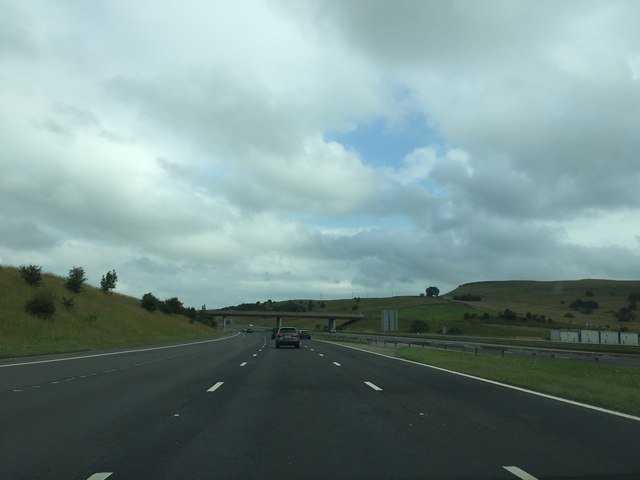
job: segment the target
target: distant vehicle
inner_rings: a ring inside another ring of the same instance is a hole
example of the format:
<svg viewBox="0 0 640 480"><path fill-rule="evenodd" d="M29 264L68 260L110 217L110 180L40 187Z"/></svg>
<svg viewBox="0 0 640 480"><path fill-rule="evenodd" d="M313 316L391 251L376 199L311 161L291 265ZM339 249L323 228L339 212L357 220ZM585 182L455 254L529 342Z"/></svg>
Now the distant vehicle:
<svg viewBox="0 0 640 480"><path fill-rule="evenodd" d="M300 339L311 339L311 336L309 330L301 330L300 329L299 334Z"/></svg>
<svg viewBox="0 0 640 480"><path fill-rule="evenodd" d="M253 333L253 329L251 328L247 328L246 331L248 333Z"/></svg>
<svg viewBox="0 0 640 480"><path fill-rule="evenodd" d="M274 327L273 329L272 327L272 331L271 338L274 339L275 339L278 331L278 327Z"/></svg>
<svg viewBox="0 0 640 480"><path fill-rule="evenodd" d="M336 333L338 332L334 329L332 329L328 331L330 332L328 333Z"/></svg>
<svg viewBox="0 0 640 480"><path fill-rule="evenodd" d="M276 348L280 348L281 345L291 345L296 348L300 348L300 338L298 330L294 327L280 327L276 335Z"/></svg>

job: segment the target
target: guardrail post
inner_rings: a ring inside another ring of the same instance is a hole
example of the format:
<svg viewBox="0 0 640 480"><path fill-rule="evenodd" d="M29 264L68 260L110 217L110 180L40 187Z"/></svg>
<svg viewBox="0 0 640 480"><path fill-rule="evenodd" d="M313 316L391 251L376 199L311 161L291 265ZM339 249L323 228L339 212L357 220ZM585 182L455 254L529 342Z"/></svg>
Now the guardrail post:
<svg viewBox="0 0 640 480"><path fill-rule="evenodd" d="M599 367L599 359L598 357L594 357L594 361L597 367Z"/></svg>
<svg viewBox="0 0 640 480"><path fill-rule="evenodd" d="M505 349L501 349L501 357L504 358L505 351L503 350Z"/></svg>
<svg viewBox="0 0 640 480"><path fill-rule="evenodd" d="M476 346L474 356L476 356L476 358L478 353L478 349Z"/></svg>

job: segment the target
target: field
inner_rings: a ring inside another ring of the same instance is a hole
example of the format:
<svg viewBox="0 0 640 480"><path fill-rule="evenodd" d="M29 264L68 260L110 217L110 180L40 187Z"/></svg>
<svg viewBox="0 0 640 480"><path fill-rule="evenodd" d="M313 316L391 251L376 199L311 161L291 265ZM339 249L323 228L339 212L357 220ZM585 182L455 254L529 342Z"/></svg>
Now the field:
<svg viewBox="0 0 640 480"><path fill-rule="evenodd" d="M158 312L151 313L141 308L139 299L116 294L108 295L91 286L84 286L80 293L69 292L64 286L65 279L43 273L43 285L38 287L29 286L22 279L17 269L3 265L0 269L0 358L5 357L133 345L139 345L209 337L216 334L215 330L197 322L191 323L183 315L169 315ZM56 297L56 311L51 320L30 316L25 310L25 303L39 289L46 289ZM62 304L63 297L69 298L74 296L74 307L67 311Z"/></svg>

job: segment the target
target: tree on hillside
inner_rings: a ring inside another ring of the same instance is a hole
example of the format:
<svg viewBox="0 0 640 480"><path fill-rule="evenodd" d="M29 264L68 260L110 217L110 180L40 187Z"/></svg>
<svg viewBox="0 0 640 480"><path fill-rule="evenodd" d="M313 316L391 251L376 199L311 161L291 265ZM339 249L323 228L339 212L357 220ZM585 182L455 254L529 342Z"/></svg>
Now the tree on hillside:
<svg viewBox="0 0 640 480"><path fill-rule="evenodd" d="M115 270L107 271L106 275L103 275L100 283L101 289L104 293L111 293L111 290L115 289L116 284L117 280L117 275Z"/></svg>
<svg viewBox="0 0 640 480"><path fill-rule="evenodd" d="M25 281L28 285L35 286L40 286L42 283L41 266L31 264L29 265L23 265L19 267L19 271L21 276Z"/></svg>
<svg viewBox="0 0 640 480"><path fill-rule="evenodd" d="M440 291L437 287L433 286L429 286L426 290L426 295L430 297L436 297L439 295Z"/></svg>
<svg viewBox="0 0 640 480"><path fill-rule="evenodd" d="M166 313L173 313L180 314L184 313L184 309L183 304L176 296L171 298L167 299L163 302L165 307L166 307L166 311L161 308Z"/></svg>
<svg viewBox="0 0 640 480"><path fill-rule="evenodd" d="M84 269L81 267L76 267L74 266L69 272L65 285L66 288L71 291L76 293L80 292L82 286L86 280Z"/></svg>
<svg viewBox="0 0 640 480"><path fill-rule="evenodd" d="M141 300L141 307L151 312L157 310L160 300L151 293L144 294Z"/></svg>

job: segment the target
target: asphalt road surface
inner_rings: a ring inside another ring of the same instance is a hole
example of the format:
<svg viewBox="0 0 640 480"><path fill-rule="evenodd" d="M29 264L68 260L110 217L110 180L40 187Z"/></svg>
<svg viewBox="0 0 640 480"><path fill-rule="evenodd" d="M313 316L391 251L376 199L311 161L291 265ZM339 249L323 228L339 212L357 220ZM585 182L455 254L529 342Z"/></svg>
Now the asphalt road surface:
<svg viewBox="0 0 640 480"><path fill-rule="evenodd" d="M175 347L95 356L87 354L16 360L0 365L0 479L5 480L238 479L540 479L640 479L640 421L582 407L316 340L303 341L302 348L276 348L269 336L257 332L215 341Z"/></svg>

